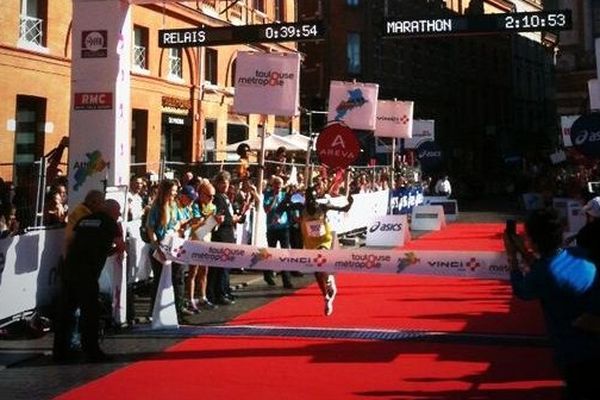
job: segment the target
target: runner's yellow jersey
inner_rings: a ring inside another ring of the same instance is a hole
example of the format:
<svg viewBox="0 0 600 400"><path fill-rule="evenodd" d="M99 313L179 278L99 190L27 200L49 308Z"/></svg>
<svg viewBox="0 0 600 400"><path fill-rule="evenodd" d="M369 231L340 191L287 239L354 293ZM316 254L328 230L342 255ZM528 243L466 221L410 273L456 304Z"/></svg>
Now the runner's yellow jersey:
<svg viewBox="0 0 600 400"><path fill-rule="evenodd" d="M331 227L326 217L326 213L319 209L314 215L310 215L304 210L302 211L301 220L301 229L304 246L305 249L317 249L321 248L330 249L332 248L333 238Z"/></svg>

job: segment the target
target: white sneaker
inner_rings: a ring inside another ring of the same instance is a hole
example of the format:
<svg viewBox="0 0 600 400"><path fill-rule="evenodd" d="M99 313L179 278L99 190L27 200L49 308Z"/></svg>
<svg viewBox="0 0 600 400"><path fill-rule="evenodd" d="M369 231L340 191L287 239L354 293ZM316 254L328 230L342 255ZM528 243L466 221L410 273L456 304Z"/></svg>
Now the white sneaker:
<svg viewBox="0 0 600 400"><path fill-rule="evenodd" d="M325 303L324 312L325 316L330 316L333 312L333 305L334 297L327 295L325 297Z"/></svg>
<svg viewBox="0 0 600 400"><path fill-rule="evenodd" d="M325 305L324 312L326 316L330 316L333 312L333 303L337 293L337 289L334 276L330 274L327 281L327 293L325 296Z"/></svg>

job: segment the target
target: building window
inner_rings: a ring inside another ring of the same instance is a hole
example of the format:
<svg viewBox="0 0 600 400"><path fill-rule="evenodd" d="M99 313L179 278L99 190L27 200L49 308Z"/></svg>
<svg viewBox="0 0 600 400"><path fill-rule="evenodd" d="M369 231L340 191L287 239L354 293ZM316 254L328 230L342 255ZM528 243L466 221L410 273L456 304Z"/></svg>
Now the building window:
<svg viewBox="0 0 600 400"><path fill-rule="evenodd" d="M169 77L171 78L182 79L183 75L182 70L182 53L181 49L177 48L169 48Z"/></svg>
<svg viewBox="0 0 600 400"><path fill-rule="evenodd" d="M347 36L347 65L348 73L357 74L361 72L361 48L360 46L361 38L359 33L351 32Z"/></svg>
<svg viewBox="0 0 600 400"><path fill-rule="evenodd" d="M265 11L265 9L264 0L254 0L254 9L256 10L264 13Z"/></svg>
<svg viewBox="0 0 600 400"><path fill-rule="evenodd" d="M214 161L215 157L216 140L217 124L217 120L211 119L206 119L205 122L204 135L203 144L204 156L204 160L209 162Z"/></svg>
<svg viewBox="0 0 600 400"><path fill-rule="evenodd" d="M227 144L236 143L248 139L248 127L245 125L227 123Z"/></svg>
<svg viewBox="0 0 600 400"><path fill-rule="evenodd" d="M285 14L284 3L282 0L275 0L274 3L274 17L277 21L281 21L282 22L286 20L285 18Z"/></svg>
<svg viewBox="0 0 600 400"><path fill-rule="evenodd" d="M44 47L46 43L46 38L44 34L46 29L44 22L47 18L47 4L46 0L21 0L21 4L19 41L23 44Z"/></svg>
<svg viewBox="0 0 600 400"><path fill-rule="evenodd" d="M346 0L346 4L349 6L355 7L359 5L360 4L360 0Z"/></svg>
<svg viewBox="0 0 600 400"><path fill-rule="evenodd" d="M131 130L132 132L130 145L131 149L130 153L131 157L130 161L132 170L136 175L140 175L144 172L145 165L143 165L146 161L147 143L148 121L148 110L136 109L132 109L132 117Z"/></svg>
<svg viewBox="0 0 600 400"><path fill-rule="evenodd" d="M204 67L205 69L204 74L204 78L205 82L209 82L212 84L218 84L218 54L217 50L209 48L205 48L205 63Z"/></svg>
<svg viewBox="0 0 600 400"><path fill-rule="evenodd" d="M234 87L235 87L235 80L237 65L237 59L233 61L231 65L231 86Z"/></svg>
<svg viewBox="0 0 600 400"><path fill-rule="evenodd" d="M592 33L594 38L600 38L600 3L596 1L597 2L592 2Z"/></svg>
<svg viewBox="0 0 600 400"><path fill-rule="evenodd" d="M133 57L132 56L134 68L144 70L148 70L148 28L143 27L139 26L134 26L134 30Z"/></svg>

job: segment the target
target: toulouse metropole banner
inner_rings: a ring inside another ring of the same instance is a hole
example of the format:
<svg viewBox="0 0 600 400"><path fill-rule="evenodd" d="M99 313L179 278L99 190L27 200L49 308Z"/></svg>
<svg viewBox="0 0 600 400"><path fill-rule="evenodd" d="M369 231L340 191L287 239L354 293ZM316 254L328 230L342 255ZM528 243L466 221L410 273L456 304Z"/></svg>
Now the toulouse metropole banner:
<svg viewBox="0 0 600 400"><path fill-rule="evenodd" d="M234 108L237 113L246 114L259 114L283 116L297 116L299 112L299 93L300 55L291 53L279 54L270 54L251 52L239 52L236 63Z"/></svg>
<svg viewBox="0 0 600 400"><path fill-rule="evenodd" d="M169 260L183 264L206 265L227 268L243 268L247 270L281 270L298 271L306 273L315 272L331 272L401 274L405 273L410 274L472 277L486 279L509 279L509 266L504 252L426 251L419 251L397 249L389 250L349 249L318 250L263 248L254 246L184 240L178 237L168 236L161 245Z"/></svg>
<svg viewBox="0 0 600 400"><path fill-rule="evenodd" d="M328 117L329 122L335 121L344 123L352 129L373 131L376 127L376 122L379 84L335 81L331 81L330 86Z"/></svg>

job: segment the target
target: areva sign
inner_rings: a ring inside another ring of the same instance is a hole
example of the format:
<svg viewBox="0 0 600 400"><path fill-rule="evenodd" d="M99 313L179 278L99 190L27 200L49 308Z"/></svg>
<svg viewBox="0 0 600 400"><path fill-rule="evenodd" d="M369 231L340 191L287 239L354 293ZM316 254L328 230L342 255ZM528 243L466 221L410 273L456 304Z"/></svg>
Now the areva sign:
<svg viewBox="0 0 600 400"><path fill-rule="evenodd" d="M319 135L316 144L316 151L319 161L323 164L331 168L345 168L353 164L359 156L360 150L360 145L353 130L341 123L332 123L324 128Z"/></svg>

